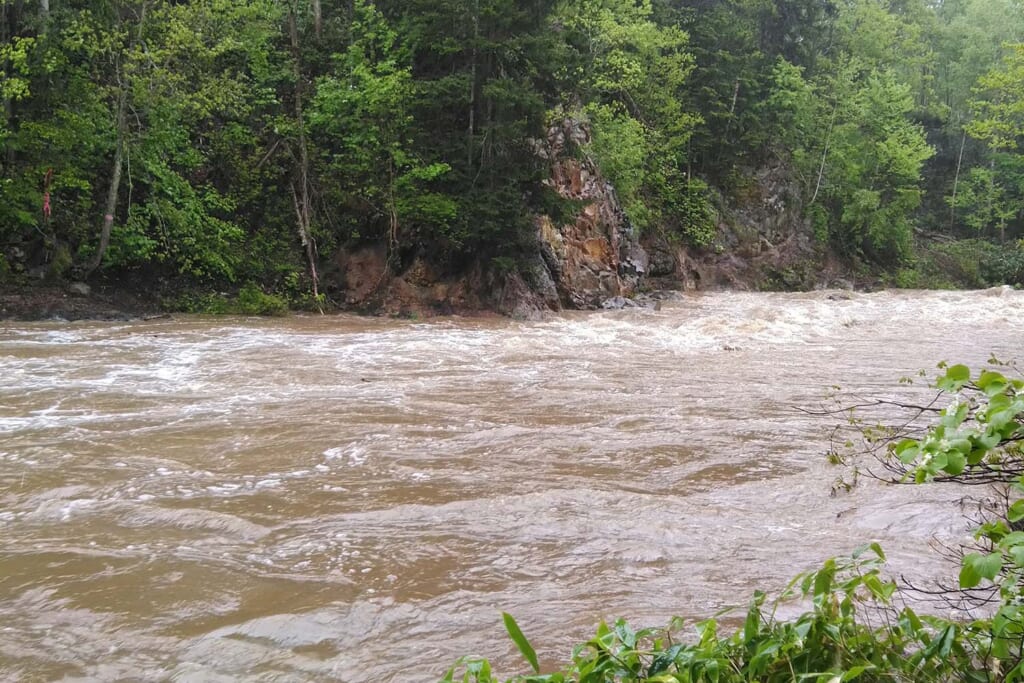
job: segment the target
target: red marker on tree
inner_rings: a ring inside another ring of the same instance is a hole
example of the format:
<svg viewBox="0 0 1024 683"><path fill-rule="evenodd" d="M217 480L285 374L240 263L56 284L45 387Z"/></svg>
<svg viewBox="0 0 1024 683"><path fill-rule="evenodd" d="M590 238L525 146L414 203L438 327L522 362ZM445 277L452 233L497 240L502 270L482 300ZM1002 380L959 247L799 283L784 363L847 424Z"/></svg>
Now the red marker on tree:
<svg viewBox="0 0 1024 683"><path fill-rule="evenodd" d="M51 202L50 189L53 173L53 169L49 168L46 173L44 179L44 191L42 211L45 219L49 221L51 214Z"/></svg>

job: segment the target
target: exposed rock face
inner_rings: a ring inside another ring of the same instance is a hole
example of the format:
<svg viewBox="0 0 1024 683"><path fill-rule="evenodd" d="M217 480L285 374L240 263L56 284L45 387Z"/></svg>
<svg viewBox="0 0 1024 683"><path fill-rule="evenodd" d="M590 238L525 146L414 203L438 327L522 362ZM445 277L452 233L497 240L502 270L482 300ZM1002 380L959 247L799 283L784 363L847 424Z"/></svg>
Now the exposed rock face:
<svg viewBox="0 0 1024 683"><path fill-rule="evenodd" d="M562 198L581 206L570 222L561 225L549 216L536 217L536 252L521 257L511 272L499 271L479 261L458 272L445 271L420 255L404 265L389 263L384 245L370 245L340 253L324 274L327 294L346 308L387 313L424 315L489 310L522 319L537 318L545 312L569 308L599 308L606 300L633 296L648 267L648 259L618 201L613 187L581 152L589 140L589 130L582 123L568 119L550 129L546 140L534 143L535 152L550 163L551 174L546 183Z"/></svg>
<svg viewBox="0 0 1024 683"><path fill-rule="evenodd" d="M484 295L487 288L480 268L474 267L468 272L455 275L444 272L419 255L406 267L399 269L393 263L389 265L386 247L380 243L340 252L326 275L329 295L344 308L395 315L438 315L482 310L489 307Z"/></svg>
<svg viewBox="0 0 1024 683"><path fill-rule="evenodd" d="M612 185L602 178L595 164L579 153L590 140L590 133L586 126L575 120L567 119L549 130L547 140L538 146L538 154L551 163L551 177L545 182L563 199L582 203L582 208L572 221L563 225L556 225L550 216L539 216L536 221L541 255L558 292L562 305L573 308L596 308L609 298L634 295L648 267L648 257L623 211Z"/></svg>
<svg viewBox="0 0 1024 683"><path fill-rule="evenodd" d="M651 284L656 287L681 287L685 289L800 289L834 286L843 269L838 264L829 262L824 250L816 243L810 222L806 217L799 189L783 167L761 169L749 175L749 184L742 197L719 202L720 208L716 245L708 249L696 249L655 234L645 236L645 245L649 252Z"/></svg>
<svg viewBox="0 0 1024 683"><path fill-rule="evenodd" d="M563 221L547 215L537 215L535 251L518 257L515 269L497 270L492 263L479 260L454 271L443 269L421 254L389 267L386 247L373 244L340 254L327 274L329 295L345 307L365 311L415 315L492 311L526 320L563 308L586 309L631 307L642 283L645 289L802 289L843 286L845 269L816 242L802 202L799 186L782 166L751 171L744 191L726 200L719 198L718 234L714 246L698 250L655 230L644 236L642 247L612 188L586 154L591 132L584 123L568 118L549 128L546 139L533 142L535 153L551 166L547 186L576 208L571 217Z"/></svg>

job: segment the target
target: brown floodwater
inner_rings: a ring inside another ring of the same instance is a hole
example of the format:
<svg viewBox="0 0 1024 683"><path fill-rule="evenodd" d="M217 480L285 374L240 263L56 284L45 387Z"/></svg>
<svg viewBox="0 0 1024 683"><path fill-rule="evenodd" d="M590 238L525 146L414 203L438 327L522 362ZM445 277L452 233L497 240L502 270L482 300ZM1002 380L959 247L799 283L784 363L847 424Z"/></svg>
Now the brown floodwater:
<svg viewBox="0 0 1024 683"><path fill-rule="evenodd" d="M834 384L860 396L896 396L898 379L947 360L979 365L990 357L1019 358L1024 338L1024 294L1003 289L965 293L882 292L833 301L825 294L693 294L654 310L568 314L540 322L457 318L423 322L346 317L198 318L131 323L0 323L0 678L14 680L435 681L460 654L489 654L507 669L518 664L501 625L501 611L513 613L550 668L605 617L625 616L637 625L663 625L674 615L695 619L746 601L753 589L782 587L791 576L869 541L883 542L897 571L926 581L955 571L930 548L933 539L956 539L965 529L953 487L887 487L867 482L849 494L829 495L839 471L826 463L827 431L838 420L810 417L797 409L821 404Z"/></svg>

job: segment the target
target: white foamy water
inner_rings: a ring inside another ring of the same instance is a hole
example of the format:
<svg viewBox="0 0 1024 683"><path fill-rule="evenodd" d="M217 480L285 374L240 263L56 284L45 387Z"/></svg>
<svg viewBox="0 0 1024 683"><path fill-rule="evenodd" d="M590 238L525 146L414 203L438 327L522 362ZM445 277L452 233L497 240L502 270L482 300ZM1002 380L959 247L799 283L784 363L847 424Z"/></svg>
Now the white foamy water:
<svg viewBox="0 0 1024 683"><path fill-rule="evenodd" d="M1003 289L968 293L879 293L832 301L827 294L713 294L684 297L660 310L576 313L530 323L493 319L410 322L338 316L265 320L193 318L132 324L70 323L5 324L0 340L0 677L76 680L436 680L461 653L493 654L501 663L517 662L500 625L500 611L513 612L549 663L563 661L601 618L624 616L641 625L662 625L674 614L696 619L745 600L754 588L780 587L794 574L873 539L885 543L896 569L926 580L955 571L929 550L931 539L956 539L964 530L953 489L863 486L846 495L829 495L838 471L824 463L830 421L808 417L796 408L819 405L835 384L858 396L896 396L898 379L946 360L979 365L990 357L1019 358L1024 338L1024 294Z"/></svg>

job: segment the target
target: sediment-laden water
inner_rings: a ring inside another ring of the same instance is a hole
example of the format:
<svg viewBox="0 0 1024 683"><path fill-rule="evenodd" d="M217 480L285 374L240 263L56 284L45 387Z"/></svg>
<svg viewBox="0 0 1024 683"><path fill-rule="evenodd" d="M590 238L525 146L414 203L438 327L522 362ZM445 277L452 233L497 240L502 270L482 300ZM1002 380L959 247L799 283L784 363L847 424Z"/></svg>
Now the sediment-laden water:
<svg viewBox="0 0 1024 683"><path fill-rule="evenodd" d="M745 601L755 587L777 588L798 572L873 539L886 545L895 569L924 579L954 572L929 547L929 540L955 538L963 529L954 488L861 486L849 494L829 495L839 471L825 462L829 422L797 410L821 403L833 384L863 396L895 396L898 379L945 359L979 365L991 356L1020 357L1024 339L1024 293L994 290L968 293L878 293L831 301L826 294L694 294L655 310L570 314L541 322L451 319L423 322L340 317L295 317L279 320L205 318L132 323L3 323L0 329L0 678L30 680L435 681L458 654L478 653L515 663L499 614L513 612L548 664L566 659L573 642L587 638L598 619L623 615L640 625L663 625L674 615L697 618Z"/></svg>

